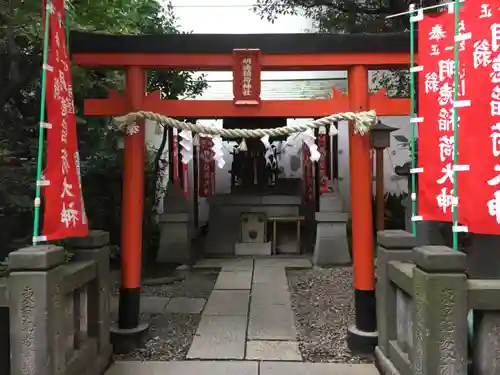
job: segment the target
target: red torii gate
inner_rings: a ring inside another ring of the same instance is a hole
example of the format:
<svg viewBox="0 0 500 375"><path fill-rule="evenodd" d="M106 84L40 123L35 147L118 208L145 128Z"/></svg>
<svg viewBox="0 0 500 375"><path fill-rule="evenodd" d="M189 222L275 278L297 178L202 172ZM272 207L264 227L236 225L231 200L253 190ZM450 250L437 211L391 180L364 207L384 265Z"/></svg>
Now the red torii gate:
<svg viewBox="0 0 500 375"><path fill-rule="evenodd" d="M182 34L159 36L120 36L80 33L74 32L70 38L73 63L90 67L126 69L126 91L123 96L111 91L107 99L85 99L85 116L121 116L127 113L141 110L154 112L171 117L210 118L237 117L320 117L341 112L375 110L379 116L409 115L410 99L387 99L385 90L369 95L368 69L407 68L411 60L408 51L409 40L407 34L361 34L357 35L311 34L224 35ZM278 100L264 101L252 106L237 106L233 101L211 100L161 100L159 92L147 93L145 70L154 68L199 71L232 71L234 63L233 49L260 49L259 63L262 69L270 71L321 70L348 70L348 97L334 89L332 99L316 100ZM350 343L354 346L371 346L376 338L374 281L372 203L372 172L369 137L355 134L350 123L350 182L353 237L353 250L356 321L355 329L350 331ZM139 323L143 200L137 198L143 196L145 139L144 125L139 132L125 138L122 217L122 284L119 309L119 333L139 333L143 328Z"/></svg>

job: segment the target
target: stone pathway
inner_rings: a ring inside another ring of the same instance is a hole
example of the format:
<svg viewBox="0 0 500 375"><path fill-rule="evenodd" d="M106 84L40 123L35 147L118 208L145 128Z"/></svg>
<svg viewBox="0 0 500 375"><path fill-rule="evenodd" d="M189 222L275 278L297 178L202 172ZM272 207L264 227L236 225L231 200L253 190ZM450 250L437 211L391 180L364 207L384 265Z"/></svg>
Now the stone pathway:
<svg viewBox="0 0 500 375"><path fill-rule="evenodd" d="M303 258L241 258L239 259L206 259L197 264L196 268L207 268L220 267L221 271L203 312L197 332L187 356L188 359L218 360L223 359L271 360L298 361L302 360L298 346L294 315L292 309L286 273L286 268L311 268L310 260Z"/></svg>
<svg viewBox="0 0 500 375"><path fill-rule="evenodd" d="M222 268L208 301L182 297L170 298L143 298L144 309L159 311L202 313L201 320L185 361L145 361L119 361L113 364L106 375L312 375L379 375L377 369L371 364L303 363L297 341L297 334L285 268L311 268L310 260L303 258L274 258L206 259L197 264L194 268Z"/></svg>
<svg viewBox="0 0 500 375"><path fill-rule="evenodd" d="M328 363L273 362L241 361L182 361L160 362L127 362L116 362L105 375L202 375L317 375L378 375L379 373L373 364L359 364L355 365Z"/></svg>

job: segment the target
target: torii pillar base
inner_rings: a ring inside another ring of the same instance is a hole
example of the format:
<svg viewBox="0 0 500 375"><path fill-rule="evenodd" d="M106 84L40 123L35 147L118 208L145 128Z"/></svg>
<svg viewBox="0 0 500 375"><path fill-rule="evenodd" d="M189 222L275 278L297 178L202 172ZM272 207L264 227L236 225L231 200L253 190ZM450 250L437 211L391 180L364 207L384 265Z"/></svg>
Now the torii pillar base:
<svg viewBox="0 0 500 375"><path fill-rule="evenodd" d="M121 329L116 325L112 326L110 330L110 337L113 348L113 352L116 354L126 354L131 352L136 349L144 346L146 342L146 337L145 333L149 330L149 325L146 323L140 323L137 327L129 329Z"/></svg>

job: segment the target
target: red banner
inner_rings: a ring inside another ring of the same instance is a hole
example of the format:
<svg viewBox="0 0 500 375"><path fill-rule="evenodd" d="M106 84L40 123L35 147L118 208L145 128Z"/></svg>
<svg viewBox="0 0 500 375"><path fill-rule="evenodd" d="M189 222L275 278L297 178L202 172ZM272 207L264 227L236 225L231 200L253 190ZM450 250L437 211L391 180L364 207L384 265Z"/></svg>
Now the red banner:
<svg viewBox="0 0 500 375"><path fill-rule="evenodd" d="M308 204L314 200L314 190L313 169L313 165L310 159L310 152L308 146L304 143L302 148L303 154L303 163L302 167L303 171L303 201Z"/></svg>
<svg viewBox="0 0 500 375"><path fill-rule="evenodd" d="M234 103L237 105L257 105L260 103L261 85L260 49L235 49L233 52L233 85Z"/></svg>
<svg viewBox="0 0 500 375"><path fill-rule="evenodd" d="M212 162L213 158L212 145L212 141L210 137L200 137L199 146L199 197L208 197L212 195Z"/></svg>
<svg viewBox="0 0 500 375"><path fill-rule="evenodd" d="M49 37L49 50L46 71L46 106L48 119L46 124L41 124L47 127L47 161L44 177L48 184L44 189L44 210L43 235L49 240L83 236L88 235L88 228L81 187L80 170L74 104L71 81L70 60L68 54L65 30L65 15L64 0L56 0L51 2Z"/></svg>
<svg viewBox="0 0 500 375"><path fill-rule="evenodd" d="M328 186L327 163L327 158L326 160L327 149L326 145L327 137L326 133L320 130L318 137L318 150L321 155L319 162L320 186L321 186L320 192L328 192Z"/></svg>
<svg viewBox="0 0 500 375"><path fill-rule="evenodd" d="M179 181L179 148L178 133L176 128L173 128L173 133L172 131L173 136L172 143L172 154L173 174L172 178L173 182L175 182Z"/></svg>
<svg viewBox="0 0 500 375"><path fill-rule="evenodd" d="M453 158L454 142L453 119L454 55L454 14L445 12L438 15L426 16L419 24L419 64L423 69L419 74L419 118L414 120L418 129L418 169L411 173L418 173L418 214L424 220L452 221L453 185ZM464 78L461 73L461 82Z"/></svg>
<svg viewBox="0 0 500 375"><path fill-rule="evenodd" d="M459 133L459 164L470 164L470 170L466 172L459 172L459 214L461 223L467 226L470 232L486 234L500 234L500 9L497 1L466 1L462 17L473 38L468 42L472 50L468 53L464 53L459 56L467 67L467 99L471 101L471 107L459 109L462 126ZM464 131L463 127L470 127L470 131Z"/></svg>

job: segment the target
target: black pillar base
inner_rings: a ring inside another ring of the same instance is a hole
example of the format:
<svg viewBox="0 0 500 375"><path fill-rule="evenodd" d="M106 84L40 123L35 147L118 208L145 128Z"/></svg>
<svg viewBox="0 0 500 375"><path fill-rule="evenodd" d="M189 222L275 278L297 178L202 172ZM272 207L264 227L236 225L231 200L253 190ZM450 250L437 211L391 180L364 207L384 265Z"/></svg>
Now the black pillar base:
<svg viewBox="0 0 500 375"><path fill-rule="evenodd" d="M355 289L354 293L355 305L355 326L349 327L347 335L347 344L349 349L356 354L373 354L378 342L376 311L375 290L359 290Z"/></svg>
<svg viewBox="0 0 500 375"><path fill-rule="evenodd" d="M361 355L368 354L373 354L378 342L378 332L368 332L362 331L353 326L348 328L347 337L347 345L352 353Z"/></svg>
<svg viewBox="0 0 500 375"><path fill-rule="evenodd" d="M111 327L111 342L113 346L113 352L116 354L125 354L143 346L145 344L144 339L144 334L148 329L149 325L144 323L140 324L139 320L140 314L140 288L121 288L119 296L119 308L118 325Z"/></svg>
<svg viewBox="0 0 500 375"><path fill-rule="evenodd" d="M140 288L121 288L119 294L119 308L118 325L120 329L133 329L139 325L140 307Z"/></svg>
<svg viewBox="0 0 500 375"><path fill-rule="evenodd" d="M146 323L141 323L137 327L129 329L121 329L116 326L111 327L111 333L110 337L113 348L113 352L116 354L125 354L145 345L145 334L150 326Z"/></svg>

